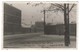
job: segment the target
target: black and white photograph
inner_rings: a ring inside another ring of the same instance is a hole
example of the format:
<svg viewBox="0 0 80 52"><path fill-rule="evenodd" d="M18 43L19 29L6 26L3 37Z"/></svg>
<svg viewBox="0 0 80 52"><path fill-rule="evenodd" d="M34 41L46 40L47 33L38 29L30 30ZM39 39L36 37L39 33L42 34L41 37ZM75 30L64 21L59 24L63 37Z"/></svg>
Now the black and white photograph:
<svg viewBox="0 0 80 52"><path fill-rule="evenodd" d="M77 22L76 24L77 12L77 2L66 2L68 3L62 2L63 3L55 2L49 2L37 1L39 2L33 1L27 1L29 2L25 1L24 2L18 1L12 1L14 2L9 1L5 1L4 3L3 1L3 19L4 17L3 22L4 20L3 25L3 48L76 48L77 43L76 45L77 38L76 29Z"/></svg>

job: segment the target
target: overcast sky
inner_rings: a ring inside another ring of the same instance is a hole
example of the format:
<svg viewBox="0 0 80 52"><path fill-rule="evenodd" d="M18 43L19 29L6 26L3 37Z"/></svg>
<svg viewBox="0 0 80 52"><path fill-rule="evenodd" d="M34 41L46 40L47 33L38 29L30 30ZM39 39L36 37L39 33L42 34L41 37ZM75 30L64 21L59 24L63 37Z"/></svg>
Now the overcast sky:
<svg viewBox="0 0 80 52"><path fill-rule="evenodd" d="M13 6L21 10L22 14L21 15L21 25L24 27L30 27L33 23L34 25L36 21L43 21L43 16L44 16L42 12L41 14L41 9L42 11L45 7L45 9L51 5L48 3L43 5L35 6L37 7L31 5L34 5L34 3L28 4L28 6L26 2L7 2L5 3L12 4L12 6ZM46 23L51 23L55 25L56 24L60 24L64 23L64 17L62 12L46 12ZM72 22L76 22L76 6L75 6L70 13L70 24ZM31 24L31 22L32 22L32 23ZM28 25L25 25L26 24Z"/></svg>

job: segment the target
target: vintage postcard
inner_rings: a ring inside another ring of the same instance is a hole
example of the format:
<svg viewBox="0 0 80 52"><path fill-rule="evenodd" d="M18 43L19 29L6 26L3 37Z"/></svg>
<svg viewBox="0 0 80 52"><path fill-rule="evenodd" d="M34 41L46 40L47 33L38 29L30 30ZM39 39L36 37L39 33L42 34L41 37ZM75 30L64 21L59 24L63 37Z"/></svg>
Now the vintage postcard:
<svg viewBox="0 0 80 52"><path fill-rule="evenodd" d="M3 11L4 9L3 13L4 11L3 17L4 15L4 23L3 27L4 25L3 29L4 27L3 36L3 48L76 48L76 37L77 39L76 35L77 37L76 32L76 26L77 22L76 24L77 12L77 2L44 2L40 1L36 2L37 1L32 2L34 1L23 2L17 1L18 2L14 1L14 2L7 1L3 3L3 8L4 6Z"/></svg>

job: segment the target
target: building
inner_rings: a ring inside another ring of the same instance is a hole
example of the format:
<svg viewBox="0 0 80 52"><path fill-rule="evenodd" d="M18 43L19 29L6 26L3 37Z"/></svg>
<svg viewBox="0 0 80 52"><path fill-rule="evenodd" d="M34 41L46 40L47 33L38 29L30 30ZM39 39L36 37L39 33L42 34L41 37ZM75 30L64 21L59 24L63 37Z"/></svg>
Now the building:
<svg viewBox="0 0 80 52"><path fill-rule="evenodd" d="M31 28L27 28L23 27L22 26L21 31L22 34L27 33L31 33Z"/></svg>
<svg viewBox="0 0 80 52"><path fill-rule="evenodd" d="M4 3L4 34L9 34L20 33L21 27L21 10L20 10L16 8L11 5Z"/></svg>
<svg viewBox="0 0 80 52"><path fill-rule="evenodd" d="M31 26L31 32L44 32L44 22L38 22L40 21L36 22L35 23L35 24Z"/></svg>
<svg viewBox="0 0 80 52"><path fill-rule="evenodd" d="M64 35L65 31L65 27L64 24L59 24L55 25L46 25L46 28L45 33L47 34L60 35ZM71 35L75 35L76 37L76 24L69 24L69 34Z"/></svg>

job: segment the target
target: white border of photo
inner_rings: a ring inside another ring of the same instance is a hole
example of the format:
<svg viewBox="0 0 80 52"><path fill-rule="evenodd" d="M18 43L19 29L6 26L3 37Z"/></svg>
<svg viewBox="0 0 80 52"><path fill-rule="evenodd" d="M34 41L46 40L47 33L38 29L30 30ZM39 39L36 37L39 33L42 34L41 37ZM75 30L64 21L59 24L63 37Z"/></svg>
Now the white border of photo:
<svg viewBox="0 0 80 52"><path fill-rule="evenodd" d="M10 49L4 49L3 46L3 17L4 19L3 12L4 12L3 9L3 3L7 1L14 1L12 2L17 1L24 1L22 2L29 1L27 2L32 1L40 2L39 1L49 2L53 2L53 0L0 0L0 51L3 52L7 52L5 51L9 52L13 52L17 51L22 52L27 52L25 51L30 52L51 52L55 51L56 52L61 52L59 51L63 52L61 51L65 52L69 52L68 51L72 52L76 52L76 51L80 52L79 49L80 51L80 40L79 42L80 38L80 32L79 34L80 28L80 14L79 16L80 12L80 5L79 7L80 3L80 0L58 0L54 0L54 2L58 2L61 3L59 2L63 3L66 2L64 3L69 2L75 2L76 1L78 3L77 16L77 21L76 19L77 25L77 31L76 29L77 35L77 42L76 46L77 44L76 49L72 48L20 48L16 49L18 48Z"/></svg>

